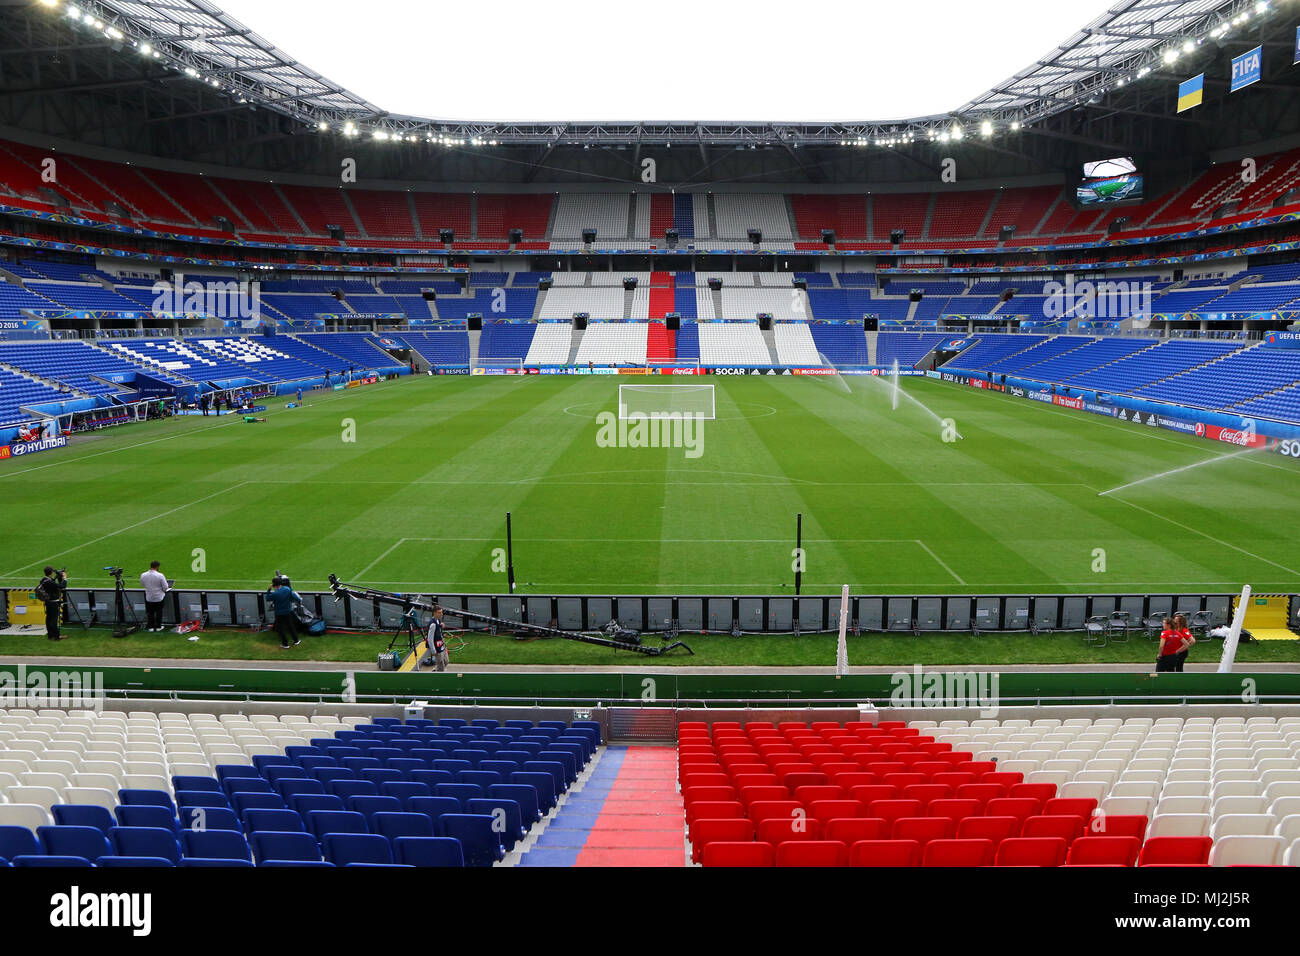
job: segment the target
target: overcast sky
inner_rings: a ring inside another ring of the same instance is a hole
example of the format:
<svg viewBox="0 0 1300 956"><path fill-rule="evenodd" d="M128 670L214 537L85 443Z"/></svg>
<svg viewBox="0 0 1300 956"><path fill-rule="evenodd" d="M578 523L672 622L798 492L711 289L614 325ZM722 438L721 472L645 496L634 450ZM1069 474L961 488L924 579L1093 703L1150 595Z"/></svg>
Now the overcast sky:
<svg viewBox="0 0 1300 956"><path fill-rule="evenodd" d="M560 5L521 0L460 3L416 0L216 0L221 8L301 63L392 113L453 120L838 121L901 119L951 111L1050 52L1107 8L1104 0L1069 3L1056 0L815 0L807 5L758 0L741 5L733 0L568 0Z"/></svg>

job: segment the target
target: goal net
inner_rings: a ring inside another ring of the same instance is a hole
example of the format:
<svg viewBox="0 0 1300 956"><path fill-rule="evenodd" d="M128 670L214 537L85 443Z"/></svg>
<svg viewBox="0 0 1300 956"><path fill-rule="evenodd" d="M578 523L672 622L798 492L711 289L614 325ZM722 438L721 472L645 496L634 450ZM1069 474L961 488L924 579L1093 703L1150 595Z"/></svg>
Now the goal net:
<svg viewBox="0 0 1300 956"><path fill-rule="evenodd" d="M667 416L711 420L715 419L714 384L653 385L619 383L619 418L623 420L636 418L661 417Z"/></svg>

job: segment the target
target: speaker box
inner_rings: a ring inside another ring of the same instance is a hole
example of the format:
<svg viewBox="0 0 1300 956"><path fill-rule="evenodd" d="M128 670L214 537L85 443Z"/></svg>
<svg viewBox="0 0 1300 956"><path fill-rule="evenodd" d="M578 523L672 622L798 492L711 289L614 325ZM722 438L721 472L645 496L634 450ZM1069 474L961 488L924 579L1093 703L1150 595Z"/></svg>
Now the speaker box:
<svg viewBox="0 0 1300 956"><path fill-rule="evenodd" d="M767 313L760 313L758 316L759 325L761 331L771 331L773 318L771 314Z"/></svg>
<svg viewBox="0 0 1300 956"><path fill-rule="evenodd" d="M467 316L468 331L481 331L482 327L482 314L471 314Z"/></svg>
<svg viewBox="0 0 1300 956"><path fill-rule="evenodd" d="M636 289L638 285L638 279L634 277L625 277L622 281L622 286L625 291L632 291Z"/></svg>
<svg viewBox="0 0 1300 956"><path fill-rule="evenodd" d="M513 228L508 231L508 236L510 244L517 244L523 240L523 229Z"/></svg>
<svg viewBox="0 0 1300 956"><path fill-rule="evenodd" d="M584 313L574 314L574 326L577 331L586 331L588 324L588 314Z"/></svg>
<svg viewBox="0 0 1300 956"><path fill-rule="evenodd" d="M670 244L675 244L680 237L678 228L665 228L665 239Z"/></svg>
<svg viewBox="0 0 1300 956"><path fill-rule="evenodd" d="M585 244L592 244L596 240L597 234L597 230L593 228L584 228L582 231L582 239Z"/></svg>
<svg viewBox="0 0 1300 956"><path fill-rule="evenodd" d="M795 276L792 281L793 288L804 290L806 291L807 287L807 280L800 276Z"/></svg>
<svg viewBox="0 0 1300 956"><path fill-rule="evenodd" d="M723 284L721 278L717 277L710 277L707 281L709 290L721 290Z"/></svg>
<svg viewBox="0 0 1300 956"><path fill-rule="evenodd" d="M821 229L821 239L824 244L829 245L833 245L836 240L836 234L834 230L830 229Z"/></svg>
<svg viewBox="0 0 1300 956"><path fill-rule="evenodd" d="M899 244L903 241L905 234L905 229L891 229L890 234L890 242L895 245Z"/></svg>
<svg viewBox="0 0 1300 956"><path fill-rule="evenodd" d="M545 277L538 280L538 288L542 291L549 290L553 284L553 279L550 277Z"/></svg>
<svg viewBox="0 0 1300 956"><path fill-rule="evenodd" d="M681 322L679 313L668 313L665 317L666 330L675 332L680 330L680 324Z"/></svg>
<svg viewBox="0 0 1300 956"><path fill-rule="evenodd" d="M761 230L757 229L748 229L747 234L750 242L755 245L761 244L763 235Z"/></svg>
<svg viewBox="0 0 1300 956"><path fill-rule="evenodd" d="M453 229L449 228L441 228L438 230L439 240L440 241L447 244L453 243L455 239L455 234Z"/></svg>

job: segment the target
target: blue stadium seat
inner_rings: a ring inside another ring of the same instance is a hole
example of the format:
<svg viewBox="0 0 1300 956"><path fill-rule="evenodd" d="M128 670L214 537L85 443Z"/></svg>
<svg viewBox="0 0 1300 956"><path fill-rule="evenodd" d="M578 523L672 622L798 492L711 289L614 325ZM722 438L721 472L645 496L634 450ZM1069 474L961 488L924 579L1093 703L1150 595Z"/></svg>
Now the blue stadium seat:
<svg viewBox="0 0 1300 956"><path fill-rule="evenodd" d="M434 837L434 827L432 819L424 813L396 812L379 812L374 814L370 821L373 831L391 840L402 836L421 837Z"/></svg>
<svg viewBox="0 0 1300 956"><path fill-rule="evenodd" d="M499 784L489 788L488 797L514 801L520 807L521 823L525 831L529 829L531 825L541 819L542 815L538 803L538 796L536 788L531 785L512 783L510 784Z"/></svg>
<svg viewBox="0 0 1300 956"><path fill-rule="evenodd" d="M383 784L380 788L382 795L394 797L400 801L404 809L408 808L409 802L412 798L424 796L432 796L432 789L423 783L403 782L392 782Z"/></svg>
<svg viewBox="0 0 1300 956"><path fill-rule="evenodd" d="M131 806L156 806L165 807L175 814L175 806L171 796L163 791L136 789L119 789L118 794L119 804Z"/></svg>
<svg viewBox="0 0 1300 956"><path fill-rule="evenodd" d="M393 862L390 842L384 837L376 834L331 832L324 835L323 844L325 858L337 866L355 863L390 864Z"/></svg>
<svg viewBox="0 0 1300 956"><path fill-rule="evenodd" d="M305 814L308 831L323 843L323 837L330 833L357 834L368 834L369 830L366 819L361 813L350 811L328 811L316 810Z"/></svg>
<svg viewBox="0 0 1300 956"><path fill-rule="evenodd" d="M345 801L356 796L373 796L379 793L378 786L371 781L353 779L331 781L328 785L328 792Z"/></svg>
<svg viewBox="0 0 1300 956"><path fill-rule="evenodd" d="M242 859L200 858L196 857L183 857L179 866L184 867L209 868L241 868L254 866L251 861Z"/></svg>
<svg viewBox="0 0 1300 956"><path fill-rule="evenodd" d="M502 843L507 851L513 850L517 842L526 836L526 829L522 824L522 812L518 802L500 797L487 797L468 800L466 804L466 813L492 816L501 821L500 834Z"/></svg>
<svg viewBox="0 0 1300 956"><path fill-rule="evenodd" d="M34 833L25 826L0 826L0 857L8 859L12 862L16 857L41 854L41 849Z"/></svg>
<svg viewBox="0 0 1300 956"><path fill-rule="evenodd" d="M182 791L191 792L208 791L222 793L221 784L216 778L184 775L172 776L173 790L178 792Z"/></svg>
<svg viewBox="0 0 1300 956"><path fill-rule="evenodd" d="M116 813L117 825L123 827L135 827L167 829L175 833L180 827L174 814L167 808L154 805L140 805L130 806L124 805L118 807Z"/></svg>
<svg viewBox="0 0 1300 956"><path fill-rule="evenodd" d="M294 811L286 810L249 810L244 817L244 824L246 831L251 833L260 831L277 832L305 832L305 826L301 815Z"/></svg>
<svg viewBox="0 0 1300 956"><path fill-rule="evenodd" d="M235 811L242 817L251 809L286 809L286 803L278 794L270 793L235 793L233 799Z"/></svg>
<svg viewBox="0 0 1300 956"><path fill-rule="evenodd" d="M489 866L504 858L505 852L500 836L494 828L494 818L488 815L468 814L446 814L440 820L446 836L456 839L460 842L467 866Z"/></svg>
<svg viewBox="0 0 1300 956"><path fill-rule="evenodd" d="M367 768L361 772L362 779L370 782L377 787L382 784L388 782L401 782L404 778L402 771L389 767Z"/></svg>
<svg viewBox="0 0 1300 956"><path fill-rule="evenodd" d="M252 758L252 763L259 773L261 775L271 779L266 772L274 767L291 767L295 766L289 758L281 754L273 755L257 755Z"/></svg>
<svg viewBox="0 0 1300 956"><path fill-rule="evenodd" d="M327 792L332 792L331 784L343 780L353 780L354 776L350 770L337 766L321 766L308 769L308 775L324 784Z"/></svg>
<svg viewBox="0 0 1300 956"><path fill-rule="evenodd" d="M201 807L182 807L179 812L180 825L183 830L222 830L242 832L243 827L238 817L230 809Z"/></svg>
<svg viewBox="0 0 1300 956"><path fill-rule="evenodd" d="M462 807L467 800L483 796L485 791L480 786L473 784L456 783L454 784L439 784L435 789L435 795L443 797L447 797L457 800Z"/></svg>
<svg viewBox="0 0 1300 956"><path fill-rule="evenodd" d="M319 868L333 868L335 864L321 860L309 861L299 861L268 860L257 864L257 866L262 867L308 868L314 867Z"/></svg>
<svg viewBox="0 0 1300 956"><path fill-rule="evenodd" d="M282 778L273 782L273 786L278 794L287 801L295 796L304 795L322 795L326 793L324 785L320 781L306 777L302 778Z"/></svg>
<svg viewBox="0 0 1300 956"><path fill-rule="evenodd" d="M557 796L555 780L553 774L528 771L518 771L510 776L510 784L528 785L532 787L536 794L536 799L542 815L546 814L557 805Z"/></svg>
<svg viewBox="0 0 1300 956"><path fill-rule="evenodd" d="M306 815L311 812L320 810L341 811L345 809L344 801L336 796L330 795L303 794L292 797L289 801L289 808L297 812L306 819Z"/></svg>
<svg viewBox="0 0 1300 956"><path fill-rule="evenodd" d="M414 771L411 775L411 782L424 784L432 792L439 783L455 783L455 774L450 771L432 769L427 770Z"/></svg>
<svg viewBox="0 0 1300 956"><path fill-rule="evenodd" d="M110 831L110 837L117 856L128 856L162 857L178 865L180 858L180 848L174 831L160 828L120 826Z"/></svg>
<svg viewBox="0 0 1300 956"><path fill-rule="evenodd" d="M260 777L230 777L222 782L223 790L233 801L238 793L249 793L275 794L269 782Z"/></svg>
<svg viewBox="0 0 1300 956"><path fill-rule="evenodd" d="M176 803L179 808L194 807L230 809L230 805L226 796L219 791L215 792L209 791L177 791L176 796Z"/></svg>
<svg viewBox="0 0 1300 956"><path fill-rule="evenodd" d="M94 827L70 825L71 826L42 826L37 829L37 836L46 855L81 857L93 862L103 856L112 855L112 849L107 838L102 831Z"/></svg>
<svg viewBox="0 0 1300 956"><path fill-rule="evenodd" d="M260 774L255 767L246 765L235 765L221 764L214 768L218 779L223 785L229 780L237 778L244 778L261 779Z"/></svg>
<svg viewBox="0 0 1300 956"><path fill-rule="evenodd" d="M403 808L400 801L395 797L372 795L366 795L348 798L345 802L348 810L361 813L367 820L368 825L375 813L401 813Z"/></svg>
<svg viewBox="0 0 1300 956"><path fill-rule="evenodd" d="M460 813L463 808L459 801L453 798L433 796L435 797L420 797L412 799L410 803L411 812L423 813L433 821L435 835L443 835L439 822L442 816L451 813Z"/></svg>
<svg viewBox="0 0 1300 956"><path fill-rule="evenodd" d="M455 839L444 837L398 837L392 842L397 862L418 867L463 867L465 863L460 843Z"/></svg>
<svg viewBox="0 0 1300 956"><path fill-rule="evenodd" d="M14 857L11 862L14 867L37 868L88 868L94 866L89 860L79 857L65 856L29 855Z"/></svg>
<svg viewBox="0 0 1300 956"><path fill-rule="evenodd" d="M251 855L247 843L241 833L231 831L215 830L198 832L186 830L181 834L184 857L217 860L240 860L251 861Z"/></svg>
<svg viewBox="0 0 1300 956"><path fill-rule="evenodd" d="M96 805L82 805L56 804L51 808L56 824L63 826L94 826L106 835L111 828L117 824L112 815L106 808Z"/></svg>
<svg viewBox="0 0 1300 956"><path fill-rule="evenodd" d="M284 764L280 765L268 766L263 773L264 778L274 787L279 781L287 779L306 779L310 776L304 768L296 764Z"/></svg>
<svg viewBox="0 0 1300 956"><path fill-rule="evenodd" d="M174 867L174 863L167 859L159 857L138 857L102 856L96 862L96 866L102 868L155 868Z"/></svg>
<svg viewBox="0 0 1300 956"><path fill-rule="evenodd" d="M251 833L250 840L252 850L259 865L264 865L269 861L320 862L322 858L319 844L311 834L299 832L259 832Z"/></svg>

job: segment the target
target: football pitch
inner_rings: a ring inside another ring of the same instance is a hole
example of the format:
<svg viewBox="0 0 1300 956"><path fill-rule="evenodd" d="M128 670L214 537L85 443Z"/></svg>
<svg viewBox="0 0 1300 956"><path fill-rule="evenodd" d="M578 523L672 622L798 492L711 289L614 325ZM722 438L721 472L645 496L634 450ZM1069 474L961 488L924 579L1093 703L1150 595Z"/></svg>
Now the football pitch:
<svg viewBox="0 0 1300 956"><path fill-rule="evenodd" d="M129 583L155 558L182 588L264 588L279 568L301 589L324 589L328 575L378 588L431 593L504 593L505 512L513 513L513 559L520 593L793 594L795 515L803 514L804 594L834 594L846 583L858 594L1126 592L1293 590L1300 581L1296 541L1299 464L1267 450L1240 454L1232 447L928 379L903 379L896 409L892 381L871 378L715 377L693 380L716 386L716 418L700 424L691 447L625 447L637 440L597 416L617 411L619 384L658 384L648 377L420 377L307 397L307 408L289 409L272 399L264 422L194 417L128 426L80 439L64 450L0 463L0 586L34 586L45 564L68 568L72 587L112 586L103 566L124 565ZM941 419L949 419L961 439L945 442ZM1167 472L1175 473L1104 495L1099 493Z"/></svg>

